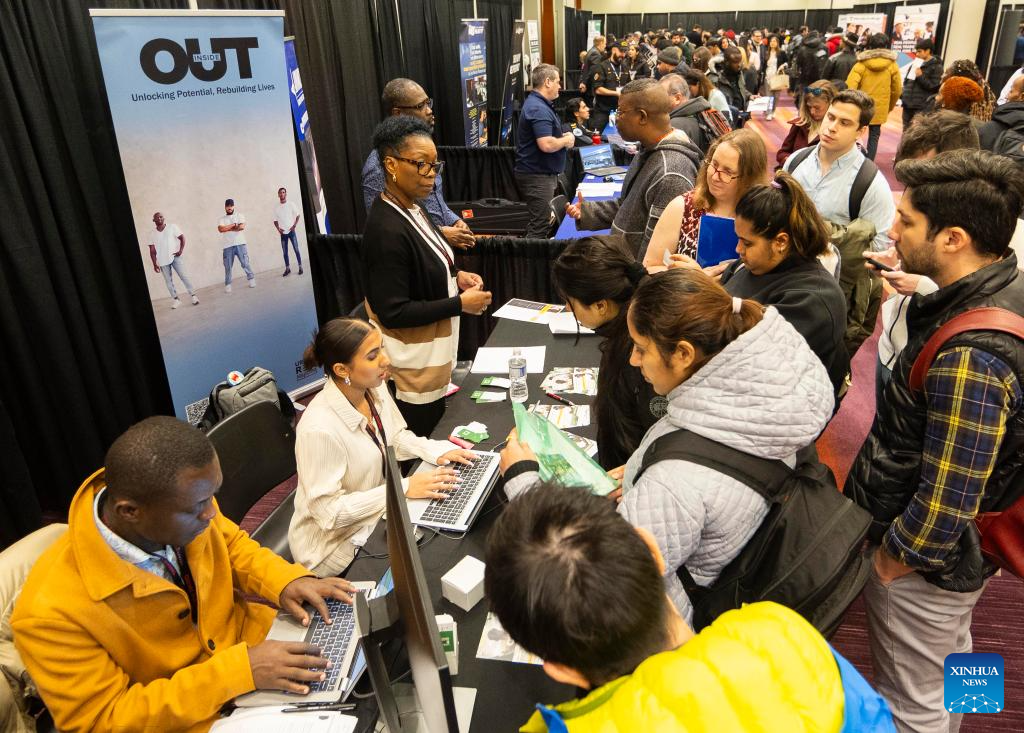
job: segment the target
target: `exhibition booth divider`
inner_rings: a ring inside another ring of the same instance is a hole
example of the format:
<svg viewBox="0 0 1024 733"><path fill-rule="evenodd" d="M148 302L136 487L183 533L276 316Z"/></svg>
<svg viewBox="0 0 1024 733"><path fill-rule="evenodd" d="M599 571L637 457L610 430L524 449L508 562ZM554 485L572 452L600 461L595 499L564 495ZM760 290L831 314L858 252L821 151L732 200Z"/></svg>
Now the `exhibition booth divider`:
<svg viewBox="0 0 1024 733"><path fill-rule="evenodd" d="M479 238L476 245L469 253L457 253L456 261L460 268L479 274L493 295L492 305L483 317L462 316L459 359L471 359L479 347L483 346L495 325L492 312L513 297L553 303L561 302L551 280L551 263L563 250L570 240L529 239L502 237ZM339 316L350 314L362 303L365 293L361 280L360 248L362 235L311 235L308 242L318 320L322 323Z"/></svg>

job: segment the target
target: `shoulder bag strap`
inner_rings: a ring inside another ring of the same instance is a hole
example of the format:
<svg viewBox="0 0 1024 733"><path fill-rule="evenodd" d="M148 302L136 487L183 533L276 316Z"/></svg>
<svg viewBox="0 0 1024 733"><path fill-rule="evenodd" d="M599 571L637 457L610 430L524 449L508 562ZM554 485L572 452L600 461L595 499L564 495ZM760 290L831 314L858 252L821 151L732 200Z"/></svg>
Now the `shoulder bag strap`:
<svg viewBox="0 0 1024 733"><path fill-rule="evenodd" d="M909 385L912 392L918 392L923 388L926 375L938 352L947 341L962 333L970 331L995 331L1010 334L1024 341L1024 317L1010 311L996 307L982 307L963 312L943 324L928 340L914 361L910 375Z"/></svg>
<svg viewBox="0 0 1024 733"><path fill-rule="evenodd" d="M850 190L848 205L849 213L849 217L851 221L859 218L860 210L862 205L863 199L875 178L878 171L877 165L871 160L866 157L854 180Z"/></svg>

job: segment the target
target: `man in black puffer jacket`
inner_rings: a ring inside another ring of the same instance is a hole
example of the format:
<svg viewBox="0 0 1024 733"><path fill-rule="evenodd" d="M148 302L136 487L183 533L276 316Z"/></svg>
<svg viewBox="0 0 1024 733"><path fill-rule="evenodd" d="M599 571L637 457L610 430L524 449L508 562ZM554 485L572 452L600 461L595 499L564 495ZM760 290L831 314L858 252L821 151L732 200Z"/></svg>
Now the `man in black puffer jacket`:
<svg viewBox="0 0 1024 733"><path fill-rule="evenodd" d="M1024 277L1008 244L1024 205L1024 176L1011 160L985 151L959 150L939 154L931 160L904 160L895 167L896 176L906 187L892 231L895 250L874 255L908 272L930 277L940 288L932 294L914 296L908 311L909 342L894 364L892 378L879 399L875 421L846 481L844 492L874 516L869 538L879 545L864 593L876 686L889 703L900 730L933 731L950 729L950 712L942 705L945 655L971 652L971 613L996 567L981 555L975 518L979 513L1005 510L1024 490L1024 341L1004 332L978 330L947 339L930 362L920 388L910 387L912 366L930 337L953 316L980 307L999 307L1024 316Z"/></svg>
<svg viewBox="0 0 1024 733"><path fill-rule="evenodd" d="M821 73L821 78L832 82L836 89L841 91L846 88L846 80L857 61L856 48L858 44L858 39L855 33L848 33L843 36L840 50L828 58Z"/></svg>
<svg viewBox="0 0 1024 733"><path fill-rule="evenodd" d="M939 90L943 73L943 66L942 59L932 54L933 44L932 39L920 39L915 43L916 57L924 62L918 67L912 66L905 80L901 97L903 124L904 130L909 126L914 116L928 105L929 99Z"/></svg>

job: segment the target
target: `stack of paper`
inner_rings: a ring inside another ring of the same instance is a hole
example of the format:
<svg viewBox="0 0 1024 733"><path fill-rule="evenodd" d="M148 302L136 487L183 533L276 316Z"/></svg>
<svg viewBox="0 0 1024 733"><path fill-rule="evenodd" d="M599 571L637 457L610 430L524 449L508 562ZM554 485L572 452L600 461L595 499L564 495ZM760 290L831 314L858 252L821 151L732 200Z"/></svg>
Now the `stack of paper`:
<svg viewBox="0 0 1024 733"><path fill-rule="evenodd" d="M495 317L542 324L547 324L552 316L563 311L565 306L513 298L492 314Z"/></svg>
<svg viewBox="0 0 1024 733"><path fill-rule="evenodd" d="M567 428L584 427L590 425L590 407L586 405L569 406L565 405L543 405L535 404L528 411L544 417L559 428Z"/></svg>
<svg viewBox="0 0 1024 733"><path fill-rule="evenodd" d="M587 368L583 367L575 368L554 368L544 379L541 384L541 389L547 392L576 394L593 396L597 394L597 384L598 368L594 367Z"/></svg>
<svg viewBox="0 0 1024 733"><path fill-rule="evenodd" d="M282 707L272 706L249 708L237 708L233 714L228 717L216 721L211 728L211 733L351 733L358 722L357 716L342 715L337 712L311 712L281 713L283 709L291 706L287 705Z"/></svg>
<svg viewBox="0 0 1024 733"><path fill-rule="evenodd" d="M470 373L479 374L508 374L508 362L513 354L513 347L482 347L478 350ZM527 359L527 373L542 373L544 369L544 363L546 347L542 346L520 347L521 355Z"/></svg>
<svg viewBox="0 0 1024 733"><path fill-rule="evenodd" d="M563 334L570 334L575 335L577 332L581 334L593 334L594 331L578 323L573 313L568 311L552 315L548 322L548 326L551 333L556 335Z"/></svg>

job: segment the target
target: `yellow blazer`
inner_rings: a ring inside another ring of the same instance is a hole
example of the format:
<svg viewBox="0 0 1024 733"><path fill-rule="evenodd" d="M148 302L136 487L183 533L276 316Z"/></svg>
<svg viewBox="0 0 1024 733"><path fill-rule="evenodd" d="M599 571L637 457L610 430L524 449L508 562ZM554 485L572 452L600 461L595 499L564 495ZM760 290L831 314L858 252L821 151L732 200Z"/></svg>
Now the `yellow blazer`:
<svg viewBox="0 0 1024 733"><path fill-rule="evenodd" d="M222 705L232 698L255 689L246 648L263 641L276 612L271 607L245 602L242 593L256 594L275 603L288 582L311 574L305 568L286 562L248 537L238 526L218 512L209 528L184 548L197 587L198 623L193 626L186 593L170 582L120 559L106 543L94 523L93 506L96 493L105 486L103 468L85 480L70 506L68 532L40 557L27 579L11 618L15 644L60 731L206 731Z"/></svg>

